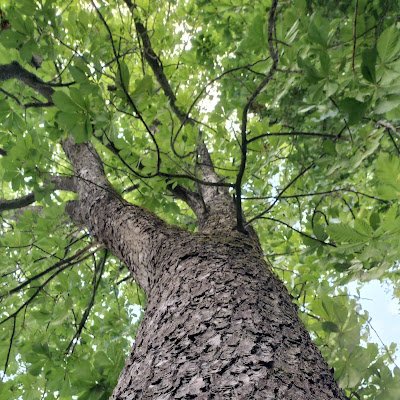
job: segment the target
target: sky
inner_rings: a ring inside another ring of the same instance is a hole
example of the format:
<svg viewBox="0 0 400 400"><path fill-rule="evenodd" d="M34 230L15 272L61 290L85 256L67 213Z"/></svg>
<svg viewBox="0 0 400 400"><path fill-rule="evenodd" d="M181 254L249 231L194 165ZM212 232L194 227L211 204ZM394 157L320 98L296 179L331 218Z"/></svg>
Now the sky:
<svg viewBox="0 0 400 400"><path fill-rule="evenodd" d="M351 282L348 286L349 292L354 295L357 295L356 289L359 287L361 300L358 300L362 307L369 313L371 326L376 330L375 334L371 328L371 341L377 342L381 348L382 344L377 335L378 334L383 343L388 347L392 342L397 343L396 361L399 366L400 360L400 300L393 297L393 287L386 283L382 283L377 280L373 280L362 284L355 282Z"/></svg>

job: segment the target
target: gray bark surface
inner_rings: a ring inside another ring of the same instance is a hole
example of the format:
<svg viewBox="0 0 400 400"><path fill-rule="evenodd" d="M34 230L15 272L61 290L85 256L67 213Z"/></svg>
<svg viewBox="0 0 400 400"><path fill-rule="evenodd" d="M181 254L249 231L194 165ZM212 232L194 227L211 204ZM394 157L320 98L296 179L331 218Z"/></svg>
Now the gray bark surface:
<svg viewBox="0 0 400 400"><path fill-rule="evenodd" d="M92 234L127 265L133 276L147 293L148 305L134 345L111 398L115 400L142 399L254 399L317 400L346 399L334 380L333 375L297 315L297 311L286 289L263 259L256 235L239 233L233 226L235 207L227 192L215 187L203 187L200 192L206 206L198 217L201 232L194 234L167 225L154 215L143 209L128 203L115 193L107 181L99 158L93 147L87 144L76 145L69 139L64 144L64 148L74 167L77 180L78 199L67 208L73 221L88 227ZM203 175L216 179L210 167L203 168Z"/></svg>

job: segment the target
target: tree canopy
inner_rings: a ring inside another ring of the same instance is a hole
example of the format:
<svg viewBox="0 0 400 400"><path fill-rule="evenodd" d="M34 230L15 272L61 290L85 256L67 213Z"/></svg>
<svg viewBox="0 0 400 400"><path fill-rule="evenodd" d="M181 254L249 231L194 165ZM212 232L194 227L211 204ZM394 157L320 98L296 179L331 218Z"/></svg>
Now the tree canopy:
<svg viewBox="0 0 400 400"><path fill-rule="evenodd" d="M96 242L89 232L71 223L64 210L72 196L65 178L73 174L60 144L69 134L77 143L91 141L100 155L110 182L125 199L147 208L170 223L195 231L196 218L184 202L185 188L194 188L201 180L195 165L197 144L203 140L210 151L213 163L223 180L214 184L228 187L235 199L239 230L252 226L259 234L265 256L290 291L308 330L350 399L397 400L400 396L400 370L394 361L395 344L381 346L371 341L371 323L367 312L361 309L357 298L348 295L347 285L350 281L387 280L393 284L395 297L399 299L400 197L400 7L397 0L357 0L340 2L329 0L260 1L234 0L103 1L13 0L2 2L0 13L0 354L3 371L0 399L60 399L107 399L116 383L146 301L140 288L131 280L124 266Z"/></svg>

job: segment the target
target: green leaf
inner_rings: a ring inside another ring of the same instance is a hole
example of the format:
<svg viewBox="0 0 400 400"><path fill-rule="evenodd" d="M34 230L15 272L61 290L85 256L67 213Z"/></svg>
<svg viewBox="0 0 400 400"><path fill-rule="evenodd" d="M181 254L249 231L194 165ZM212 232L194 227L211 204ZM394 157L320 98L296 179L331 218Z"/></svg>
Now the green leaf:
<svg viewBox="0 0 400 400"><path fill-rule="evenodd" d="M135 89L133 95L136 99L140 99L144 96L150 95L153 89L153 81L151 76L147 74L144 78L135 82Z"/></svg>
<svg viewBox="0 0 400 400"><path fill-rule="evenodd" d="M329 54L325 51L321 51L319 54L319 57L321 66L321 70L324 76L329 77L330 69L330 65L331 63Z"/></svg>
<svg viewBox="0 0 400 400"><path fill-rule="evenodd" d="M85 73L83 70L76 66L70 66L69 68L69 72L70 72L74 80L79 83L88 81Z"/></svg>
<svg viewBox="0 0 400 400"><path fill-rule="evenodd" d="M364 78L368 81L372 83L376 83L376 65L377 53L376 48L371 48L373 49L368 49L364 50L362 54L362 58L361 71Z"/></svg>
<svg viewBox="0 0 400 400"><path fill-rule="evenodd" d="M315 225L314 223L313 231L317 239L322 240L320 241L325 241L328 236L326 232L325 231L324 227L321 225L316 223Z"/></svg>
<svg viewBox="0 0 400 400"><path fill-rule="evenodd" d="M335 323L331 321L323 321L321 325L322 325L322 329L327 332L334 332L336 333L340 331L338 325Z"/></svg>
<svg viewBox="0 0 400 400"><path fill-rule="evenodd" d="M117 86L124 86L127 91L129 88L130 78L130 74L129 69L127 65L124 60L119 60L118 66L118 70L116 78L116 82Z"/></svg>
<svg viewBox="0 0 400 400"><path fill-rule="evenodd" d="M377 44L377 50L380 58L383 63L389 62L395 58L398 54L400 50L400 34L398 29L393 25L384 30L378 39Z"/></svg>
<svg viewBox="0 0 400 400"><path fill-rule="evenodd" d="M77 122L76 115L75 113L67 112L59 112L57 116L57 120L61 126L65 129L69 131L73 129L76 126Z"/></svg>
<svg viewBox="0 0 400 400"><path fill-rule="evenodd" d="M397 158L391 157L388 153L384 153L379 155L375 165L375 175L377 183L377 187L379 194L383 199L390 200L398 199L400 196L400 160Z"/></svg>
<svg viewBox="0 0 400 400"><path fill-rule="evenodd" d="M80 107L65 93L61 91L57 91L53 94L52 99L57 108L65 113L73 113L78 112L80 111Z"/></svg>
<svg viewBox="0 0 400 400"><path fill-rule="evenodd" d="M312 83L315 83L322 79L321 75L318 72L314 66L308 59L304 59L299 55L298 54L297 61L299 67L305 71L308 81Z"/></svg>
<svg viewBox="0 0 400 400"><path fill-rule="evenodd" d="M339 102L339 107L342 111L342 112L346 114L348 118L348 124L353 125L360 122L366 111L368 104L359 101L353 98L345 98Z"/></svg>
<svg viewBox="0 0 400 400"><path fill-rule="evenodd" d="M378 114L383 114L399 106L400 104L400 95L392 95L390 96L389 96L385 99L378 102L377 101L377 105L375 108L375 112Z"/></svg>
<svg viewBox="0 0 400 400"><path fill-rule="evenodd" d="M372 213L371 214L369 220L371 227L375 230L376 230L380 223L380 217L378 212L374 212Z"/></svg>
<svg viewBox="0 0 400 400"><path fill-rule="evenodd" d="M265 22L265 16L261 14L257 14L254 18L249 25L249 29L247 33L247 36L242 43L241 47L257 52L262 50L262 49L266 48L266 41L264 32Z"/></svg>
<svg viewBox="0 0 400 400"><path fill-rule="evenodd" d="M373 234L373 230L369 224L364 220L359 218L357 218L354 223L354 229L362 235L369 237Z"/></svg>
<svg viewBox="0 0 400 400"><path fill-rule="evenodd" d="M347 224L339 223L341 224L332 224L327 227L326 230L331 238L335 241L342 243L360 243L364 242L367 238L365 235L358 232Z"/></svg>
<svg viewBox="0 0 400 400"><path fill-rule="evenodd" d="M108 357L104 351L98 351L95 356L94 361L94 365L96 369L109 367L113 365L112 360Z"/></svg>
<svg viewBox="0 0 400 400"><path fill-rule="evenodd" d="M324 47L326 47L328 42L329 26L329 21L317 14L314 14L311 19L308 29L308 34L311 41Z"/></svg>

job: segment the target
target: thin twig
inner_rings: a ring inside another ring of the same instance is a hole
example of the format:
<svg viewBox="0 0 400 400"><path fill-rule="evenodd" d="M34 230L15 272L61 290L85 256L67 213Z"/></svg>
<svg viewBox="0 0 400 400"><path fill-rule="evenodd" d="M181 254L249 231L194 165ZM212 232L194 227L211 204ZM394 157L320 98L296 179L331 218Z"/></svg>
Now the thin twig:
<svg viewBox="0 0 400 400"><path fill-rule="evenodd" d="M327 245L332 247L336 247L336 245L334 243L326 242L310 235L297 229L285 222L281 220L271 217L260 217L260 218L269 220L280 223L281 224L287 227L303 236L313 240L320 243L324 245Z"/></svg>
<svg viewBox="0 0 400 400"><path fill-rule="evenodd" d="M8 368L11 351L15 335L16 327L16 321L17 317L15 315L13 318L13 326L11 336L10 338L8 350L5 363L4 370L2 378L3 382Z"/></svg>
<svg viewBox="0 0 400 400"><path fill-rule="evenodd" d="M70 265L77 258L85 254L86 251L93 247L93 243L76 252L73 256L59 261L37 274L27 279L23 282L17 286L11 289L4 294L0 295L0 300L5 297L13 294L18 292L26 286L38 279L58 268L62 267L66 264Z"/></svg>
<svg viewBox="0 0 400 400"><path fill-rule="evenodd" d="M0 91L3 93L7 96L13 99L17 104L21 106L22 104L20 100L19 101L18 97L2 88L0 88Z"/></svg>
<svg viewBox="0 0 400 400"><path fill-rule="evenodd" d="M268 24L268 43L270 55L272 59L272 65L267 75L266 76L257 87L248 100L243 110L241 126L241 160L235 183L236 201L235 199L236 207L237 230L241 232L246 232L243 222L243 215L241 199L242 187L242 181L246 167L247 157L247 133L248 113L251 106L257 97L268 83L270 82L274 75L278 66L279 56L274 41L274 36L276 20L278 0L273 0L270 8Z"/></svg>
<svg viewBox="0 0 400 400"><path fill-rule="evenodd" d="M357 22L358 10L358 6L359 0L356 0L355 4L355 8L353 22L353 41L352 60L352 69L354 74L355 72L355 58L356 52L357 34L356 36L357 30Z"/></svg>
<svg viewBox="0 0 400 400"><path fill-rule="evenodd" d="M289 132L276 132L272 133L268 132L268 133L261 134L252 138L248 139L247 142L249 144L255 141L264 137L291 136L296 136L317 137L321 137L327 139L337 140L338 139L338 135L322 133L318 132L306 132L296 131L293 131Z"/></svg>
<svg viewBox="0 0 400 400"><path fill-rule="evenodd" d="M159 146L152 131L146 122L143 118L136 105L129 93L128 88L126 88L124 80L122 74L122 70L118 52L115 46L113 36L110 28L107 22L102 14L96 5L93 0L90 1L92 5L96 11L101 21L105 27L107 31L112 48L112 50L118 66L119 78L122 89L129 103L139 118L139 119L145 128L151 139L156 149L157 155L157 162L156 171L154 175L155 176L159 174L161 163L160 151Z"/></svg>
<svg viewBox="0 0 400 400"><path fill-rule="evenodd" d="M282 189L275 198L275 200L269 205L267 209L252 218L247 222L245 226L246 226L253 222L253 221L262 217L270 211L275 205L286 190L287 190L302 176L315 165L313 161L310 165L305 168Z"/></svg>
<svg viewBox="0 0 400 400"><path fill-rule="evenodd" d="M65 355L71 355L73 352L88 318L95 301L95 297L103 274L105 265L108 255L107 249L105 250L104 255L101 261L99 266L95 266L95 270L93 275L92 288L92 294L90 298L89 302L83 314L79 324L75 333L73 337L67 347L65 351Z"/></svg>
<svg viewBox="0 0 400 400"><path fill-rule="evenodd" d="M384 348L391 362L398 368L400 368L397 364L396 362L391 355L389 349L385 343L383 341L378 333L372 325L371 323L371 319L367 319L366 321L368 325L373 331L376 335L378 339Z"/></svg>
<svg viewBox="0 0 400 400"><path fill-rule="evenodd" d="M284 195L280 196L280 200L302 197L310 197L314 196L330 194L334 194L340 192L348 192L352 193L366 197L382 202L387 203L388 201L356 190L348 188L338 188L340 189L335 189L324 191L315 192L307 193L301 193L290 195ZM242 197L242 200L257 200L276 199L276 196L256 196L252 197Z"/></svg>
<svg viewBox="0 0 400 400"><path fill-rule="evenodd" d="M45 286L49 283L60 273L69 267L79 263L90 257L92 253L90 253L78 260L70 263L66 265L59 269L42 283L36 290L29 299L24 302L18 309L8 316L2 320L0 321L0 325L4 323L12 318L16 317L19 313L22 310L28 306L36 297L40 291L44 289Z"/></svg>

